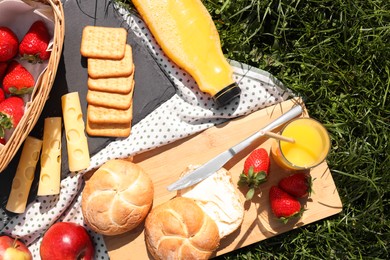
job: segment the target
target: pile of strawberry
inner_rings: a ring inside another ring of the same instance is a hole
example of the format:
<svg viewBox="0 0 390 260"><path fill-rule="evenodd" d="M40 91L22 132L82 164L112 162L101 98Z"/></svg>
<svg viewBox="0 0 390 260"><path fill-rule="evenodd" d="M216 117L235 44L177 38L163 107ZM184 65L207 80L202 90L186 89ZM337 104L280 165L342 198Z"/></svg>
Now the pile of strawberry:
<svg viewBox="0 0 390 260"><path fill-rule="evenodd" d="M299 200L299 198L304 198L309 196L311 192L311 176L303 172L297 172L299 173L294 173L280 180L277 186L275 185L270 188L269 195L269 199L272 211L274 215L284 223L287 223L289 219L294 218L300 218L304 210L303 206Z"/></svg>
<svg viewBox="0 0 390 260"><path fill-rule="evenodd" d="M4 134L7 129L15 129L24 114L24 101L20 96L31 93L35 85L35 81L33 75L18 61L26 59L29 63L36 64L49 59L51 53L47 50L50 39L49 33L43 21L38 20L32 24L29 30L20 41L14 32L9 28L5 26L0 26L0 115L0 143L5 144Z"/></svg>
<svg viewBox="0 0 390 260"><path fill-rule="evenodd" d="M304 198L309 196L311 192L311 176L303 172L297 172L281 179L278 184L271 187L269 193L269 200L273 214L284 223L287 223L290 218L299 217L303 214L304 209L299 199ZM256 191L262 183L266 182L269 174L270 160L268 152L263 148L259 148L252 151L250 155L245 159L243 171L240 175L238 183L239 186L246 186L249 188L246 194L246 200L250 201L253 197Z"/></svg>

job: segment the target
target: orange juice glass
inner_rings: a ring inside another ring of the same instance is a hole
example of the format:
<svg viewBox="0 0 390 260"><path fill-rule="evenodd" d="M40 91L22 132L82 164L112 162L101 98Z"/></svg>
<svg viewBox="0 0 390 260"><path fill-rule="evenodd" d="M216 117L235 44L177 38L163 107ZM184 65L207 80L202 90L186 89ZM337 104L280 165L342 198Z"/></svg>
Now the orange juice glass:
<svg viewBox="0 0 390 260"><path fill-rule="evenodd" d="M299 118L289 122L281 131L280 135L287 137L292 138L296 141L292 143L280 140L275 141L272 146L272 154L275 161L283 168L290 170L301 170L313 168L325 160L330 150L330 137L325 127L319 121L309 118Z"/></svg>

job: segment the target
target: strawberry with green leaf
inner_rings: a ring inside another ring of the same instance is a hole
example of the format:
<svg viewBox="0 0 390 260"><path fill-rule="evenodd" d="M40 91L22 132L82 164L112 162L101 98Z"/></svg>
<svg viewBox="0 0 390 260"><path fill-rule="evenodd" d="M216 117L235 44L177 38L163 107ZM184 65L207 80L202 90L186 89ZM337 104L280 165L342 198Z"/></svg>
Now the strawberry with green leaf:
<svg viewBox="0 0 390 260"><path fill-rule="evenodd" d="M282 178L279 182L278 186L285 191L291 195L298 198L302 198L310 195L312 191L312 180L310 175L303 172L298 172L300 173L294 173L286 177Z"/></svg>
<svg viewBox="0 0 390 260"><path fill-rule="evenodd" d="M13 60L9 65L6 73L3 79L3 88L6 94L19 95L27 94L31 93L34 87L35 83L34 77L32 75L24 66L17 61Z"/></svg>
<svg viewBox="0 0 390 260"><path fill-rule="evenodd" d="M239 178L238 185L241 186L245 185L249 187L249 189L246 195L246 200L250 200L253 198L255 191L261 183L264 183L267 179L269 171L270 161L269 155L267 151L263 148L258 148L251 152L251 153L246 159L244 163L244 168L242 173Z"/></svg>
<svg viewBox="0 0 390 260"><path fill-rule="evenodd" d="M26 34L23 38L19 46L19 53L22 59L27 60L32 63L40 63L45 60L48 60L51 52L47 50L50 40L50 36L47 28L44 22L39 20L32 24L30 28Z"/></svg>
<svg viewBox="0 0 390 260"><path fill-rule="evenodd" d="M304 209L298 200L298 199L292 196L278 187L276 186L272 186L269 192L269 199L272 211L275 216L284 223L286 224L290 218L297 218L301 217L302 213L303 213Z"/></svg>
<svg viewBox="0 0 390 260"><path fill-rule="evenodd" d="M11 96L0 103L0 138L4 138L5 132L7 130L13 129L16 128L20 121L24 113L24 102L22 98L15 96Z"/></svg>

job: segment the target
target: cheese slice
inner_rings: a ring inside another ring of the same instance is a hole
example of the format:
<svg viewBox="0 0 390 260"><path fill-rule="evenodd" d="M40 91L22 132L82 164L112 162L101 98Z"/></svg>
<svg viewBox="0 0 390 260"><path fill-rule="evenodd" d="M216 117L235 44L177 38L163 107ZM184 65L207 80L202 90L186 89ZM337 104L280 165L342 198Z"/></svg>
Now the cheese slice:
<svg viewBox="0 0 390 260"><path fill-rule="evenodd" d="M29 194L34 177L36 166L39 159L40 152L42 147L42 140L29 136L25 140L23 148L12 184L10 194L7 202L6 209L11 212L18 213L23 213L25 210Z"/></svg>
<svg viewBox="0 0 390 260"><path fill-rule="evenodd" d="M79 96L78 92L72 92L65 95L63 95L61 99L62 103L62 108L65 131L67 146L68 158L69 170L73 172L82 170L87 168L90 164L90 157L89 153L88 142L85 133L85 125L83 119Z"/></svg>
<svg viewBox="0 0 390 260"><path fill-rule="evenodd" d="M45 119L44 124L43 141L41 157L41 169L39 182L38 187L38 196L53 195L59 194L60 190L61 168L61 139L62 117L50 117Z"/></svg>

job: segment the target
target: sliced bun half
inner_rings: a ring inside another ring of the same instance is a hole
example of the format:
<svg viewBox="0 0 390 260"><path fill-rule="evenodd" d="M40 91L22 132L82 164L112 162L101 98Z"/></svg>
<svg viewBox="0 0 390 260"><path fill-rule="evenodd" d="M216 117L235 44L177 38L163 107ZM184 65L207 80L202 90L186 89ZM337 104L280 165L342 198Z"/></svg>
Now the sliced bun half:
<svg viewBox="0 0 390 260"><path fill-rule="evenodd" d="M219 246L220 239L217 225L192 199L175 197L173 199L156 206L151 211L147 217L145 223L145 239L148 250L154 259L208 259L211 255Z"/></svg>

